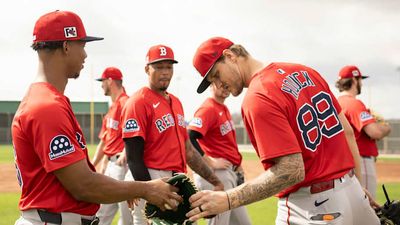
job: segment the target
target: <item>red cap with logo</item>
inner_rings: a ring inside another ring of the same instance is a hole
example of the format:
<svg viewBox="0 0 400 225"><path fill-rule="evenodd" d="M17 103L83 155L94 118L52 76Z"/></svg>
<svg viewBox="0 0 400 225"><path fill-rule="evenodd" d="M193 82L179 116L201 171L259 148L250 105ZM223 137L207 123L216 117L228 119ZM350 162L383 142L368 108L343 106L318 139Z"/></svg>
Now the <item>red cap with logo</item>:
<svg viewBox="0 0 400 225"><path fill-rule="evenodd" d="M122 73L118 68L114 67L107 67L102 74L101 78L97 78L96 80L98 81L102 81L107 79L118 80L122 80L123 75L122 74Z"/></svg>
<svg viewBox="0 0 400 225"><path fill-rule="evenodd" d="M227 39L222 37L213 37L202 43L198 48L194 56L193 61L193 65L203 78L202 82L200 84L197 89L197 92L200 93L204 92L208 87L211 83L207 80L207 76L213 67L217 60L221 57L224 50L232 46L234 43Z"/></svg>
<svg viewBox="0 0 400 225"><path fill-rule="evenodd" d="M79 16L72 12L66 11L60 11L58 10L53 12L48 13L40 17L37 21L34 28L33 35L33 42L35 43L39 42L58 41L76 41L78 40L87 42L92 41L103 40L104 38L97 37L87 36L84 26Z"/></svg>
<svg viewBox="0 0 400 225"><path fill-rule="evenodd" d="M342 68L339 73L339 79L349 78L353 78L352 77L364 79L370 77L368 76L363 76L360 71L356 66L352 65L349 65Z"/></svg>
<svg viewBox="0 0 400 225"><path fill-rule="evenodd" d="M150 64L162 61L172 61L172 63L177 63L179 62L174 59L174 54L171 48L167 46L163 45L154 45L156 46L152 46L148 51L146 57L146 64Z"/></svg>

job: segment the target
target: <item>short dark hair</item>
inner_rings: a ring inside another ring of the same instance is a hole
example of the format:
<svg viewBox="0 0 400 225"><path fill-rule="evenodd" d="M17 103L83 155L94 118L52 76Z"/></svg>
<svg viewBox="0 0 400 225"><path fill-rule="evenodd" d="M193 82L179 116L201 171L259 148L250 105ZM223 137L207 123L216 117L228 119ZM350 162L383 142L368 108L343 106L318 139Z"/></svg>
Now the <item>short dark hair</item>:
<svg viewBox="0 0 400 225"><path fill-rule="evenodd" d="M31 46L35 51L47 49L48 50L54 50L60 48L64 47L63 46L64 41L49 41L45 42L37 42L32 44Z"/></svg>
<svg viewBox="0 0 400 225"><path fill-rule="evenodd" d="M335 86L339 89L339 92L346 91L350 89L352 85L353 81L353 79L351 78L342 78L344 79L340 79L336 82Z"/></svg>

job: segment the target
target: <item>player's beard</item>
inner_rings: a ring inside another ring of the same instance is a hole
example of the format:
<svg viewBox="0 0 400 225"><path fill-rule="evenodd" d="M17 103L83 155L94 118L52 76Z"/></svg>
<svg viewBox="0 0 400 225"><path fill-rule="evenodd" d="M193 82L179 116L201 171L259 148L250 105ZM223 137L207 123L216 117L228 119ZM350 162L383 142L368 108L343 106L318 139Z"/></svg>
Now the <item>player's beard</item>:
<svg viewBox="0 0 400 225"><path fill-rule="evenodd" d="M77 79L80 75L80 73L76 73L73 75L73 79Z"/></svg>
<svg viewBox="0 0 400 225"><path fill-rule="evenodd" d="M357 87L356 85L357 89L357 95L361 94L361 86L359 81L357 81Z"/></svg>

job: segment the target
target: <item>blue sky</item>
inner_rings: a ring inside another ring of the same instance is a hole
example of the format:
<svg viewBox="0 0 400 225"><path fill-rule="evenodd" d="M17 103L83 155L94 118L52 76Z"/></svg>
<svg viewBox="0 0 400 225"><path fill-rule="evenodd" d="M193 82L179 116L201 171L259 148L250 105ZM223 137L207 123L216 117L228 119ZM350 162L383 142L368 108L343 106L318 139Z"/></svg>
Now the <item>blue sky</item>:
<svg viewBox="0 0 400 225"><path fill-rule="evenodd" d="M108 101L101 90L100 83L93 80L108 66L115 66L121 69L125 77L124 83L129 95L147 83L147 77L144 71L145 56L150 45L165 44L173 48L176 58L180 62L175 67L175 73L169 91L180 98L184 106L187 119L191 118L195 110L209 94L207 90L202 96L194 93L201 79L192 66L192 57L199 44L208 38L214 36L223 36L245 46L254 57L266 63L276 61L295 62L313 67L325 77L335 94L334 82L341 67L348 64L356 64L363 74L370 75L369 79L365 80L363 92L360 97L368 106L387 118L399 118L400 106L398 98L400 91L400 33L398 25L400 18L400 2L394 0L370 1L366 0L354 1L321 1L301 0L293 1L281 0L277 1L257 0L248 1L238 0L183 0L111 1L100 0L86 1L55 0L27 1L15 0L2 4L0 19L2 26L2 33L0 37L0 59L2 66L2 74L0 78L0 100L20 100L35 76L37 69L37 55L30 47L33 27L38 17L45 13L56 9L73 11L80 15L89 35L102 36L106 39L100 42L88 43L86 48L88 57L79 79L70 81L65 94L73 101ZM228 99L226 103L232 112L240 112L242 96Z"/></svg>

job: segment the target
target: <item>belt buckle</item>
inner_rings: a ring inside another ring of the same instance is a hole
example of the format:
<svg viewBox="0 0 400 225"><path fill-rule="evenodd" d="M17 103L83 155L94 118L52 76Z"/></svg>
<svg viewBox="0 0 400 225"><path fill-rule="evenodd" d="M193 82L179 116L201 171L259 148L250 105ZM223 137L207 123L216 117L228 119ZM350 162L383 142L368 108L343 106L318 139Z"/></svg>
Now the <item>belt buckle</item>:
<svg viewBox="0 0 400 225"><path fill-rule="evenodd" d="M98 217L96 217L91 221L90 225L98 225L100 221Z"/></svg>

